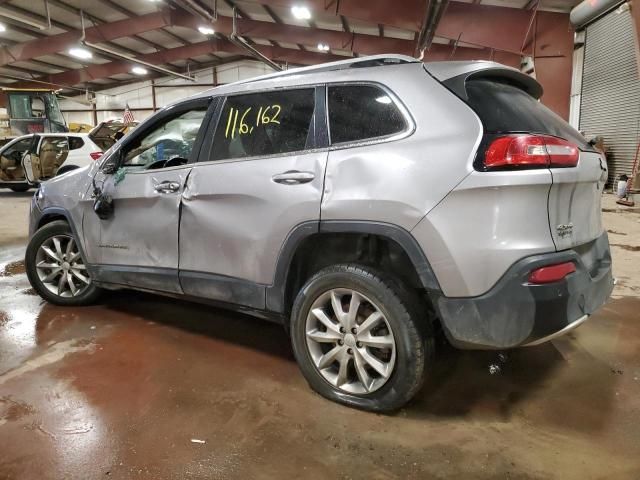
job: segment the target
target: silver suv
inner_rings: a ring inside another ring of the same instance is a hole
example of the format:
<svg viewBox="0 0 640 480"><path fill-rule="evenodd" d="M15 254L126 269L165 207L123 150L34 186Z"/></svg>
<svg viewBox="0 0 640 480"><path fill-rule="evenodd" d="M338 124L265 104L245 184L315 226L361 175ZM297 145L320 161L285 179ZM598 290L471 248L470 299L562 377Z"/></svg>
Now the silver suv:
<svg viewBox="0 0 640 480"><path fill-rule="evenodd" d="M613 287L608 237L601 224L600 201L607 168L604 159L579 133L537 101L543 90L533 78L493 62L449 62L424 64L406 56L376 56L298 69L222 86L162 109L104 154L104 160L45 182L33 197L26 265L33 288L44 298L58 305L80 305L95 301L101 289L131 288L210 302L283 323L290 334L295 355L310 386L327 398L362 409L384 411L400 408L417 392L432 364L436 336L441 330L455 347L479 349L504 349L537 344L575 328L606 301Z"/></svg>

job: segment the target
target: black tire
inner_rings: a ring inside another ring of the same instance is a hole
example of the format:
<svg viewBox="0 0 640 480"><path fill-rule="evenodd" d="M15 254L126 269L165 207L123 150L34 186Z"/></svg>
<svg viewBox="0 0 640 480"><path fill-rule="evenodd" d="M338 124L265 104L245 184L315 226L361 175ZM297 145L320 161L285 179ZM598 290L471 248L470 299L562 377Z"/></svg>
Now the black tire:
<svg viewBox="0 0 640 480"><path fill-rule="evenodd" d="M9 189L17 193L22 193L27 191L32 187L29 185L16 185L14 186L10 186Z"/></svg>
<svg viewBox="0 0 640 480"><path fill-rule="evenodd" d="M52 237L58 235L65 235L73 237L72 231L68 223L64 221L55 221L45 225L38 230L30 240L26 250L25 259L25 268L30 284L39 295L50 303L63 306L79 306L92 304L97 300L101 293L101 289L91 283L80 295L69 297L63 297L55 294L48 290L38 275L36 267L36 259L39 248L46 241Z"/></svg>
<svg viewBox="0 0 640 480"><path fill-rule="evenodd" d="M429 315L419 299L412 291L394 279L384 275L369 267L352 264L344 264L328 267L318 272L302 287L294 302L291 318L291 334L294 353L303 374L311 387L321 395L329 399L348 406L375 412L387 412L397 410L407 403L418 392L424 381L426 368L434 353L433 331L431 327ZM306 319L315 300L328 291L337 288L351 289L369 298L385 316L395 338L396 358L394 368L388 380L379 389L369 393L358 394L347 392L335 386L325 379L316 367L306 343Z"/></svg>

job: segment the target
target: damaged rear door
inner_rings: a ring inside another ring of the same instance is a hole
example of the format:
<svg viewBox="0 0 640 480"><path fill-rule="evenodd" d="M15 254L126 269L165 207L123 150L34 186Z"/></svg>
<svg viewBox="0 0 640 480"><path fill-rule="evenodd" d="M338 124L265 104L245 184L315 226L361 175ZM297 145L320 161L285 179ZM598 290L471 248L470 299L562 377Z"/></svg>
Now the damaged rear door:
<svg viewBox="0 0 640 480"><path fill-rule="evenodd" d="M199 161L195 164L184 191L180 232L180 281L185 294L261 309L265 308L265 288L273 283L278 255L288 236L297 226L318 224L328 150L320 146L315 134L324 118L324 91L318 86L229 95L219 108L217 126L207 133L208 140L203 146Z"/></svg>

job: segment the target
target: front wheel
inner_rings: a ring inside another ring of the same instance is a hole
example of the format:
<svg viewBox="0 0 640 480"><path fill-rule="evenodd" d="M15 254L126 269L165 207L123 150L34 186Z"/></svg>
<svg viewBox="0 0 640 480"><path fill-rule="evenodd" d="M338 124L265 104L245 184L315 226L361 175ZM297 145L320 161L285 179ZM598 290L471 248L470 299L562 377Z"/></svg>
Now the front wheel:
<svg viewBox="0 0 640 480"><path fill-rule="evenodd" d="M80 250L69 225L63 221L54 221L42 227L33 235L26 250L25 261L26 272L31 285L41 297L56 305L71 306L86 305L92 303L98 298L100 291L92 282L81 254Z"/></svg>
<svg viewBox="0 0 640 480"><path fill-rule="evenodd" d="M425 371L425 360L431 358L434 349L428 314L420 308L420 302L403 286L370 268L357 265L337 265L323 269L312 277L300 291L294 303L291 320L293 349L303 374L312 388L325 397L350 406L372 411L391 411L400 408L416 394L423 382Z"/></svg>

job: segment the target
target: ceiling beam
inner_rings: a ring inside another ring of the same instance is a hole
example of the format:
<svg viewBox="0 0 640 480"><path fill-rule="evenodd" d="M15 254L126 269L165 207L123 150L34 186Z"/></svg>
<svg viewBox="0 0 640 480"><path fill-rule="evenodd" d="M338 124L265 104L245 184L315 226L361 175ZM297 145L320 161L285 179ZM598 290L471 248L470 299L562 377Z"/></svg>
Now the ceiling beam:
<svg viewBox="0 0 640 480"><path fill-rule="evenodd" d="M154 13L86 28L86 40L92 43L102 43L124 37L129 37L135 34L158 29L171 24L172 18L171 13L165 9ZM33 58L63 51L80 40L82 33L78 30L74 30L63 33L48 36L34 40L17 44L9 47L0 48L0 65L5 65L13 62L29 60Z"/></svg>
<svg viewBox="0 0 640 480"><path fill-rule="evenodd" d="M365 2L361 0L305 0L304 4L312 11L312 15L319 13L332 14L374 24L381 24L414 31L419 31L421 27L421 22L426 12L426 0L398 0L394 1L391 9L388 0L369 0ZM258 0L259 3L277 7L290 8L295 5L302 3L298 0Z"/></svg>
<svg viewBox="0 0 640 480"><path fill-rule="evenodd" d="M478 4L471 4L451 1L435 32L436 36L512 53L519 53L525 40L531 19L531 12L521 9L500 7ZM557 14L568 16L569 14Z"/></svg>
<svg viewBox="0 0 640 480"><path fill-rule="evenodd" d="M42 32L42 31L34 27L29 26L25 27L20 22L13 19L5 19L4 23L8 26L7 32L4 33L16 32L36 38L44 38L48 36ZM30 60L31 63L39 64L44 67L57 69L59 70L63 70L67 68L41 61L35 60ZM5 46L11 46L20 43L4 38L0 39L0 41ZM63 61L68 62L69 58L66 56L58 54L50 54L55 57L60 57ZM73 60L75 63L79 63L77 61Z"/></svg>
<svg viewBox="0 0 640 480"><path fill-rule="evenodd" d="M409 55L413 55L415 51L416 41L371 35L325 29L281 24L242 18L237 19L238 34L244 37L264 39L279 42L294 43L307 46L314 50L319 43L327 44L332 50L347 50L355 54L370 55L388 53L399 53ZM196 29L200 23L199 19L191 15L175 14L173 22L177 26ZM230 35L232 31L232 18L218 14L218 19L213 25L217 33L224 35ZM472 58L477 53L479 49L458 46L456 50ZM432 56L427 52L424 58L429 60ZM500 8L505 11L510 9Z"/></svg>
<svg viewBox="0 0 640 480"><path fill-rule="evenodd" d="M308 27L279 24L242 18L237 19L238 34L244 37L259 38L281 42L295 43L314 48L320 43L328 44L331 49L347 50L366 55L370 54L391 53L401 53L409 55L413 54L415 44L414 40L408 40L355 33ZM214 27L218 33L229 36L232 32L232 18L219 15ZM180 17L180 26L188 28L197 28L199 21L194 17Z"/></svg>
<svg viewBox="0 0 640 480"><path fill-rule="evenodd" d="M60 0L47 0L50 4L68 12L80 16L81 10L66 3ZM136 34L131 36L138 41L156 50L164 49L161 45L150 41ZM95 25L99 25L107 23L105 20L90 14L84 11L81 11L84 17Z"/></svg>
<svg viewBox="0 0 640 480"><path fill-rule="evenodd" d="M139 83L141 79L135 78L127 80L117 81L105 84L90 84L91 91L98 92L113 88ZM198 68L199 72L204 69L223 65L249 59L253 60L254 59L244 56L235 56L203 63ZM144 79L149 80L153 79L166 78L166 76L156 72L152 72ZM181 86L192 87L191 83L186 83L183 85L174 85L177 86Z"/></svg>
<svg viewBox="0 0 640 480"><path fill-rule="evenodd" d="M36 80L58 85L66 85L71 86L83 84L99 79L106 78L116 75L130 72L132 62L121 60L103 64L96 64L88 66L82 69L72 70L55 74L39 76ZM136 59L146 62L161 65L187 57L203 55L218 52L231 53L244 56L246 51L226 40L213 40L137 56ZM297 65L311 65L346 58L321 53L271 46L256 45L255 48L265 55L279 62L285 62ZM147 80L147 76L141 77L139 81ZM28 82L21 83L20 86L27 86Z"/></svg>
<svg viewBox="0 0 640 480"><path fill-rule="evenodd" d="M127 17L136 17L137 15L132 11L118 4L112 0L98 0L102 3L124 15ZM174 40L182 45L185 45L189 43L183 38L167 30L166 27L159 29L165 34L170 37Z"/></svg>

